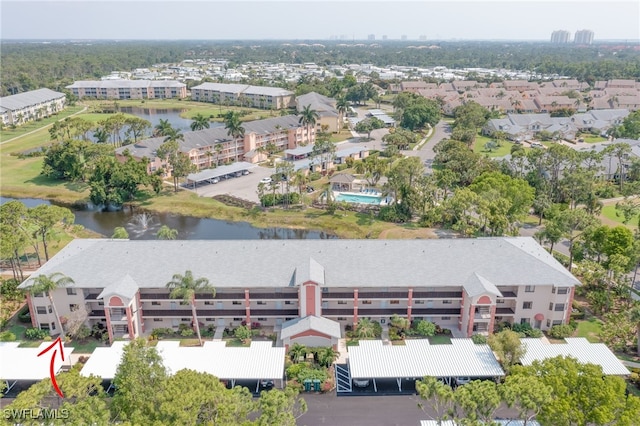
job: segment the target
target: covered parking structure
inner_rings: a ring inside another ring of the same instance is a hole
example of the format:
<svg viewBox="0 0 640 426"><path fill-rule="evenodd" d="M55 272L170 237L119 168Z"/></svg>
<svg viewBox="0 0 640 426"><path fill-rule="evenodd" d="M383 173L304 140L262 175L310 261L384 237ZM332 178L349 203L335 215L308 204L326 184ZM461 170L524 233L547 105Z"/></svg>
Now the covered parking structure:
<svg viewBox="0 0 640 426"><path fill-rule="evenodd" d="M361 340L358 346L348 347L350 376L354 380L372 380L374 391L378 392L376 379L395 379L398 387L398 392L402 392L402 379L412 381L427 376L440 378L447 383L451 384L455 378L482 378L493 379L504 376L504 372L489 346L485 344L474 344L471 339L451 339L451 344L432 345L427 339L407 340L404 345L384 345L381 340Z"/></svg>
<svg viewBox="0 0 640 426"><path fill-rule="evenodd" d="M189 174L186 179L187 183L193 185L193 187L200 183L212 183L213 179L223 177L228 175L232 175L238 172L248 171L259 166L248 162L237 162L229 165L220 166L213 169L207 169L194 173Z"/></svg>
<svg viewBox="0 0 640 426"><path fill-rule="evenodd" d="M575 358L580 364L593 364L601 366L605 375L612 375L625 376L631 373L604 343L591 343L585 338L579 338L565 338L565 344L559 343L551 344L540 339L532 338L520 339L527 350L521 360L522 364L526 366L530 365L535 361L541 361L559 356L570 357Z"/></svg>
<svg viewBox="0 0 640 426"><path fill-rule="evenodd" d="M54 355L53 349L39 357L38 354L49 347L54 342L43 342L38 348L23 348L19 347L20 342L0 342L0 380L5 381L7 386L5 392L9 392L18 382L35 382L50 377L50 367L52 358ZM56 375L64 366L71 367L70 356L74 348L63 346L63 358L56 352L53 362L53 370ZM60 350L57 343L54 349Z"/></svg>
<svg viewBox="0 0 640 426"><path fill-rule="evenodd" d="M200 347L181 347L179 341L159 341L156 348L169 375L171 375L183 369L189 369L200 372L211 374L235 386L237 381L255 383L255 392L259 391L261 381L272 381L276 386L284 387L284 378L285 347L273 347L272 341L264 342L252 342L249 347L227 347L224 341L206 342ZM112 381L122 358L123 349L128 342L115 342L110 348L97 348L84 366L81 372L83 376L94 375L100 377L105 381Z"/></svg>

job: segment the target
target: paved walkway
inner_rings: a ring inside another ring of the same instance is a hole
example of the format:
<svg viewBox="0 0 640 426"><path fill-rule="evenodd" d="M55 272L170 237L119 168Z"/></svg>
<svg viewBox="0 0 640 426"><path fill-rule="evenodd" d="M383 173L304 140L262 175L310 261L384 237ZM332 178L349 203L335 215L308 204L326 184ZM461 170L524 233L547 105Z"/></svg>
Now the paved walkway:
<svg viewBox="0 0 640 426"><path fill-rule="evenodd" d="M217 326L215 332L214 331L213 341L222 341L223 336L224 332L225 326Z"/></svg>
<svg viewBox="0 0 640 426"><path fill-rule="evenodd" d="M339 357L334 361L338 364L346 364L348 360L348 352L345 338L342 338L338 340L338 347L337 349L339 353Z"/></svg>
<svg viewBox="0 0 640 426"><path fill-rule="evenodd" d="M623 360L620 361L627 367L636 368L640 369L640 362L635 362Z"/></svg>

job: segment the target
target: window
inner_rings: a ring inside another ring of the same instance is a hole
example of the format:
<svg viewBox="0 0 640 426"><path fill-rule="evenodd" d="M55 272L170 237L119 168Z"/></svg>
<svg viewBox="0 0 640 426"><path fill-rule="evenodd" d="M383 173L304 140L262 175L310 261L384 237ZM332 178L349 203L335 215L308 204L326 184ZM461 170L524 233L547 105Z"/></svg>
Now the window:
<svg viewBox="0 0 640 426"><path fill-rule="evenodd" d="M292 303L292 301L287 301L289 300L285 301L285 305L291 305Z"/></svg>
<svg viewBox="0 0 640 426"><path fill-rule="evenodd" d="M267 321L267 318L259 318L261 317L257 318L258 321L262 321L263 322Z"/></svg>
<svg viewBox="0 0 640 426"><path fill-rule="evenodd" d="M448 316L443 316L441 319L444 321L449 320L452 318Z"/></svg>
<svg viewBox="0 0 640 426"><path fill-rule="evenodd" d="M348 303L347 302L343 300L339 300L337 303L340 305L344 305Z"/></svg>
<svg viewBox="0 0 640 426"><path fill-rule="evenodd" d="M525 292L535 292L535 286L525 286Z"/></svg>
<svg viewBox="0 0 640 426"><path fill-rule="evenodd" d="M33 294L33 297L44 297L44 292L39 292L41 293L37 293Z"/></svg>
<svg viewBox="0 0 640 426"><path fill-rule="evenodd" d="M520 323L521 324L530 324L530 318L521 318Z"/></svg>
<svg viewBox="0 0 640 426"><path fill-rule="evenodd" d="M36 306L37 314L44 314L48 313L46 311L46 307L40 306L38 306L37 308Z"/></svg>
<svg viewBox="0 0 640 426"><path fill-rule="evenodd" d="M391 300L390 303L390 304L394 305L395 303L396 305L399 304L399 300Z"/></svg>
<svg viewBox="0 0 640 426"><path fill-rule="evenodd" d="M442 303L445 304L452 304L452 301L450 300L443 300Z"/></svg>
<svg viewBox="0 0 640 426"><path fill-rule="evenodd" d="M562 320L554 320L552 323L553 326L560 325L562 325Z"/></svg>
<svg viewBox="0 0 640 426"><path fill-rule="evenodd" d="M530 301L527 301L523 302L523 309L532 309L532 302Z"/></svg>
<svg viewBox="0 0 640 426"><path fill-rule="evenodd" d="M562 287L557 289L557 294L568 294L568 292L569 288L565 287Z"/></svg>
<svg viewBox="0 0 640 426"><path fill-rule="evenodd" d="M257 304L260 305L266 305L267 303L263 301L258 301Z"/></svg>
<svg viewBox="0 0 640 426"><path fill-rule="evenodd" d="M153 321L156 322L161 322L164 320L161 318L153 318Z"/></svg>
<svg viewBox="0 0 640 426"><path fill-rule="evenodd" d="M157 301L153 301L151 302L152 306L160 306L161 304L162 303Z"/></svg>
<svg viewBox="0 0 640 426"><path fill-rule="evenodd" d="M422 300L418 300L414 301L414 304L422 304L426 303Z"/></svg>
<svg viewBox="0 0 640 426"><path fill-rule="evenodd" d="M551 321L549 320L546 321L546 326L549 327L551 327Z"/></svg>
<svg viewBox="0 0 640 426"><path fill-rule="evenodd" d="M50 330L50 325L46 323L41 323L40 325L40 329L43 330L48 330L46 331Z"/></svg>
<svg viewBox="0 0 640 426"><path fill-rule="evenodd" d="M243 303L239 301L233 301L232 304L235 305L240 305Z"/></svg>
<svg viewBox="0 0 640 426"><path fill-rule="evenodd" d="M79 308L78 304L70 304L69 306L69 310L72 312L78 309Z"/></svg>
<svg viewBox="0 0 640 426"><path fill-rule="evenodd" d="M549 303L549 308L547 309L552 310L553 310L553 303Z"/></svg>
<svg viewBox="0 0 640 426"><path fill-rule="evenodd" d="M215 318L205 318L205 321L208 322L214 322L215 320Z"/></svg>
<svg viewBox="0 0 640 426"><path fill-rule="evenodd" d="M554 311L561 312L559 311L564 311L565 305L563 304L556 304L555 307Z"/></svg>
<svg viewBox="0 0 640 426"><path fill-rule="evenodd" d="M367 305L369 305L373 303L369 300L364 300L363 299L362 304Z"/></svg>
<svg viewBox="0 0 640 426"><path fill-rule="evenodd" d="M66 288L67 295L76 295L77 293L76 288Z"/></svg>
<svg viewBox="0 0 640 426"><path fill-rule="evenodd" d="M346 317L338 317L337 320L340 321L346 321Z"/></svg>
<svg viewBox="0 0 640 426"><path fill-rule="evenodd" d="M192 320L189 318L181 318L181 321L184 322L189 322Z"/></svg>
<svg viewBox="0 0 640 426"><path fill-rule="evenodd" d="M206 301L205 300L204 305L212 305L215 303L211 301Z"/></svg>
<svg viewBox="0 0 640 426"><path fill-rule="evenodd" d="M504 299L497 299L496 302L498 304L503 304L505 303Z"/></svg>

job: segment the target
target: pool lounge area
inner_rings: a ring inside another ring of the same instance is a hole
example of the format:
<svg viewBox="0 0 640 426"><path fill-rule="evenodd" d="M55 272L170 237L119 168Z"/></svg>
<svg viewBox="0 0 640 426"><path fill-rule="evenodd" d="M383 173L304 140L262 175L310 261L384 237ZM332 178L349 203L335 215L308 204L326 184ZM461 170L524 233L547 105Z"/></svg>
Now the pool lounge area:
<svg viewBox="0 0 640 426"><path fill-rule="evenodd" d="M380 205L387 205L391 201L391 197L383 197L379 191L373 190L365 190L366 192L353 193L349 192L334 192L334 198L336 202L345 202L355 204Z"/></svg>

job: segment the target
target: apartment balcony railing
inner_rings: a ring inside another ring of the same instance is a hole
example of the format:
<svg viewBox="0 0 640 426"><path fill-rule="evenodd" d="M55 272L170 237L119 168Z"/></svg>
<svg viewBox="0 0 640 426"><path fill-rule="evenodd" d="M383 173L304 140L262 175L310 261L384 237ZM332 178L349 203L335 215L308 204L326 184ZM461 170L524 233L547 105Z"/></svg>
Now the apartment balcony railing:
<svg viewBox="0 0 640 426"><path fill-rule="evenodd" d="M89 318L106 318L106 316L104 310L93 310L89 312Z"/></svg>
<svg viewBox="0 0 640 426"><path fill-rule="evenodd" d="M408 292L404 291L399 292L359 292L358 295L359 299L408 299Z"/></svg>
<svg viewBox="0 0 640 426"><path fill-rule="evenodd" d="M460 308L417 308L419 309L414 308L412 311L413 315L439 316L460 316Z"/></svg>
<svg viewBox="0 0 640 426"><path fill-rule="evenodd" d="M511 308L496 308L496 315L504 316L505 315L514 315L515 313L513 309Z"/></svg>
<svg viewBox="0 0 640 426"><path fill-rule="evenodd" d="M85 296L85 301L96 300L99 295L99 293L91 293Z"/></svg>
<svg viewBox="0 0 640 426"><path fill-rule="evenodd" d="M352 292L323 292L322 295L322 299L348 299L352 300L354 297L354 293Z"/></svg>
<svg viewBox="0 0 640 426"><path fill-rule="evenodd" d="M501 291L503 298L516 298L518 294L512 291Z"/></svg>
<svg viewBox="0 0 640 426"><path fill-rule="evenodd" d="M462 291L444 291L440 292L430 291L413 291L413 299L462 299Z"/></svg>
<svg viewBox="0 0 640 426"><path fill-rule="evenodd" d="M192 313L191 309L145 309L143 312L143 318L152 317L175 318L192 318ZM200 317L214 317L218 316L243 317L246 313L246 309L197 309L197 315Z"/></svg>

